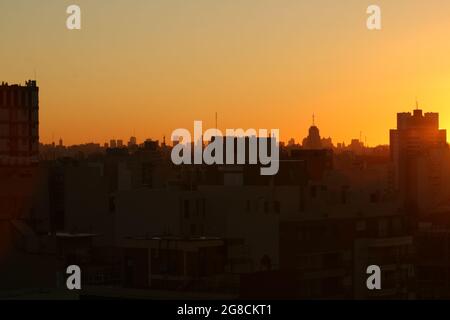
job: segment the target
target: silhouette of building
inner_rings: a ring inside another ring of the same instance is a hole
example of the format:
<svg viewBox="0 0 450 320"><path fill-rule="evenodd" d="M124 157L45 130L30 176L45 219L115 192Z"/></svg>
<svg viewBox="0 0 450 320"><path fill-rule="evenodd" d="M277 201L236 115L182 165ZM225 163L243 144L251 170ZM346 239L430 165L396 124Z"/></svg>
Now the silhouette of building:
<svg viewBox="0 0 450 320"><path fill-rule="evenodd" d="M217 276L224 274L225 260L225 245L223 240L218 238L184 238L165 236L161 237L130 237L122 240L120 245L123 249L123 287L139 288L184 289L191 289L204 290L214 286L217 281Z"/></svg>
<svg viewBox="0 0 450 320"><path fill-rule="evenodd" d="M393 211L389 211L389 205L385 203L383 207L378 206L375 210L367 208L364 214L352 214L347 208L343 208L338 213L327 216L299 217L291 218L280 223L280 271L297 272L294 277L299 285L295 293L295 298L310 299L342 299L346 298L365 299L372 298L389 299L407 299L414 298L413 289L414 279L413 275L412 238L407 230L408 222L404 217L395 213L395 206ZM365 283L367 266L372 264L379 265L383 271L383 290L375 291L368 290ZM351 204L346 204L345 207L351 207ZM333 209L338 210L335 205Z"/></svg>
<svg viewBox="0 0 450 320"><path fill-rule="evenodd" d="M190 296L214 298L220 295L246 299L381 299L450 298L450 187L450 152L447 147L445 130L439 130L438 116L417 110L412 114L399 114L397 129L391 131L391 147L368 148L360 139L353 139L351 145L334 148L331 139L322 139L314 121L302 147L292 139L286 146L280 143L279 172L274 176L261 176L260 165L250 163L249 137L233 137L229 146L224 142L224 149L245 147L245 164L226 164L174 165L170 159L171 146L149 139L138 145L134 136L128 142L114 139L103 147L93 143L75 146L64 146L62 141L48 145L41 145L39 166L0 168L0 257L7 251L14 254L7 257L8 269L0 263L0 288L64 288L65 267L70 264L79 265L83 271L82 284L94 296L110 295L135 298L138 288L141 296L157 298ZM382 290L367 290L367 265L379 265L382 272ZM416 217L399 200L396 187L408 195L408 202L414 197L418 208L426 208L429 214ZM256 140L258 148L265 143L270 151L271 138L259 136ZM440 204L439 210L427 209ZM399 178L395 184L394 170Z"/></svg>
<svg viewBox="0 0 450 320"><path fill-rule="evenodd" d="M362 154L364 151L365 147L363 142L358 139L352 139L350 144L348 147L349 150L356 154Z"/></svg>
<svg viewBox="0 0 450 320"><path fill-rule="evenodd" d="M28 80L24 86L16 84L9 86L7 82L0 85L0 160L3 165L7 165L28 164L37 160L39 143L39 124L38 120L39 102L39 89L36 84L36 81Z"/></svg>
<svg viewBox="0 0 450 320"><path fill-rule="evenodd" d="M307 137L303 139L302 145L303 149L317 150L320 149L333 149L333 145L331 137L325 138L321 138L319 129L315 124L315 117L313 114L313 121L311 126L309 129L308 135ZM293 147L295 142L294 140L290 146Z"/></svg>
<svg viewBox="0 0 450 320"><path fill-rule="evenodd" d="M303 144L302 144L304 149L320 149L322 148L322 144L320 134L318 127L313 124L309 129L309 133L307 137L303 140Z"/></svg>
<svg viewBox="0 0 450 320"><path fill-rule="evenodd" d="M394 164L395 185L406 205L411 208L418 209L420 205L420 181L424 182L422 173L428 175L438 168L432 166L431 161L423 161L426 156L431 152L447 149L446 136L446 130L439 130L439 113L427 113L423 114L422 110L417 108L413 113L397 113L397 129L390 130L390 138L391 158Z"/></svg>
<svg viewBox="0 0 450 320"><path fill-rule="evenodd" d="M128 143L128 147L133 147L137 145L137 141L136 137L132 136L132 138L131 136Z"/></svg>

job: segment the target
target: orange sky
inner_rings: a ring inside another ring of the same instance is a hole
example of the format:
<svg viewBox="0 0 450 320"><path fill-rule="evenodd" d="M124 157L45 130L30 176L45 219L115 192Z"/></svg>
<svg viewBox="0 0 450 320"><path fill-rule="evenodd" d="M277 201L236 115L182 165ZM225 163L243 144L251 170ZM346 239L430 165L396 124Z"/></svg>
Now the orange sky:
<svg viewBox="0 0 450 320"><path fill-rule="evenodd" d="M214 126L214 112L219 112L219 128L279 128L282 141L293 137L298 141L306 135L314 111L322 136L332 136L335 143L359 137L361 130L370 145L388 143L388 130L395 126L396 112L413 110L416 96L424 110L441 112L441 128L450 127L450 2L439 0L398 0L394 1L332 0L245 0L241 1L181 0L76 0L82 11L82 31L70 31L65 28L66 8L73 1L51 0L36 1L22 0L0 1L0 38L2 42L0 53L0 81L23 82L36 74L41 91L40 129L41 141L47 143L62 137L66 145L92 141L103 143L112 138L127 140L134 133L139 139L169 137L173 129L184 127L193 130L193 120L203 120L205 128ZM366 30L366 9L369 4L379 4L382 9L382 31Z"/></svg>

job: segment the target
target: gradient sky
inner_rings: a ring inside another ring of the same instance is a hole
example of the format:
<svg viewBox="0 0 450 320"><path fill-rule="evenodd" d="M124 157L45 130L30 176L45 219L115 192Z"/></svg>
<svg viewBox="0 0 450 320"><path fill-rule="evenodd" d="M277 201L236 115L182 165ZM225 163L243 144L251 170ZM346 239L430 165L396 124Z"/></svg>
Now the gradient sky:
<svg viewBox="0 0 450 320"><path fill-rule="evenodd" d="M144 138L169 139L172 130L183 127L193 130L193 120L204 120L204 127L214 127L214 112L219 112L219 128L279 128L282 141L294 137L297 141L306 136L313 111L322 136L332 136L335 143L359 137L361 130L369 145L388 143L388 129L395 127L396 112L412 110L417 96L420 106L426 111L441 112L441 128L450 128L450 6L450 2L441 0L371 0L308 0L81 0L73 1L51 0L1 0L0 5L0 81L22 83L36 74L40 90L40 141L47 143L62 137L66 145L92 141L103 143L112 138L127 140L134 133L141 142ZM82 31L70 31L65 28L66 9L69 4L79 4L82 10ZM382 7L382 31L366 30L366 7L376 3Z"/></svg>

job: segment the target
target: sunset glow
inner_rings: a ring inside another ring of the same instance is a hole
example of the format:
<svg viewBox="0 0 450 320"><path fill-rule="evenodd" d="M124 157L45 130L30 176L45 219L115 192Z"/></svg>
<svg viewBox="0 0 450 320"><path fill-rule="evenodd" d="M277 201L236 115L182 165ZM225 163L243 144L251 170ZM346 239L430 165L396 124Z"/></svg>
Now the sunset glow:
<svg viewBox="0 0 450 320"><path fill-rule="evenodd" d="M331 136L335 143L357 138L362 134L370 145L387 144L389 140L389 129L395 127L395 114L399 111L409 111L415 106L416 96L422 110L440 112L442 128L450 128L450 41L450 3L441 0L419 1L377 1L383 9L383 30L370 33L365 27L367 1L350 0L346 1L322 0L301 3L295 0L199 1L165 0L115 0L77 1L83 10L83 29L72 33L65 28L65 9L71 2L54 0L36 1L19 0L0 3L0 36L3 43L0 53L0 67L2 78L12 82L21 82L36 77L40 88L41 142L48 143L63 138L65 144L96 142L103 143L112 138L127 140L133 134L139 139L168 137L175 128L190 127L194 120L200 120L212 128L217 111L219 128L279 128L282 141L293 137L298 141L305 137L314 112L322 136Z"/></svg>

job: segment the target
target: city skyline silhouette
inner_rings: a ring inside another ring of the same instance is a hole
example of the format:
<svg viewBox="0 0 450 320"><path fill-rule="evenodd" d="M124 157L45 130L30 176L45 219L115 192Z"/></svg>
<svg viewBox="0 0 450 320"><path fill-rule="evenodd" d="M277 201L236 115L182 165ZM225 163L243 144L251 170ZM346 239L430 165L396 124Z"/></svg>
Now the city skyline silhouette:
<svg viewBox="0 0 450 320"><path fill-rule="evenodd" d="M76 4L51 0L35 1L0 1L0 82L0 299L37 300L150 299L149 311L156 305L171 315L219 315L219 304L228 315L257 315L257 309L277 313L281 301L303 312L300 302L315 300L450 300L450 146L446 138L450 122L450 44L450 2L439 0L380 0L372 4L359 0L249 0L245 1L175 0L79 0Z"/></svg>

